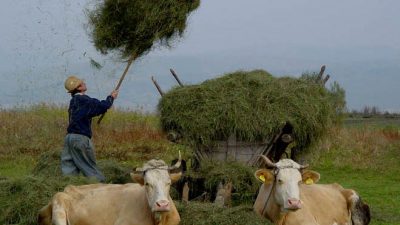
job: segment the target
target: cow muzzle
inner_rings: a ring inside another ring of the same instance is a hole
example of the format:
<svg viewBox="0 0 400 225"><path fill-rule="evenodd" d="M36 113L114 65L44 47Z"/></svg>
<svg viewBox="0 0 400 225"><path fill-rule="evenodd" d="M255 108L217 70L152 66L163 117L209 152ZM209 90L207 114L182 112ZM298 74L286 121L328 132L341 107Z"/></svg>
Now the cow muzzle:
<svg viewBox="0 0 400 225"><path fill-rule="evenodd" d="M302 203L301 200L294 198L289 198L287 202L287 207L284 209L291 210L297 210L301 208L302 207Z"/></svg>
<svg viewBox="0 0 400 225"><path fill-rule="evenodd" d="M159 212L163 212L170 211L170 202L167 200L160 200L155 203L154 210L152 211Z"/></svg>

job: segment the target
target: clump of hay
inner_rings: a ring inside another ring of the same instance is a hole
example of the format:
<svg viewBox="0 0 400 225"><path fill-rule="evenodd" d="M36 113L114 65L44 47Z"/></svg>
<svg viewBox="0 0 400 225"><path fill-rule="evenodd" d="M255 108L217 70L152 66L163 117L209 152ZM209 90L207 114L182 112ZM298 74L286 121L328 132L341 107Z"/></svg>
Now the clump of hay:
<svg viewBox="0 0 400 225"><path fill-rule="evenodd" d="M259 225L271 224L270 222L256 215L255 214L252 205L243 205L230 208L224 208L218 207L211 203L207 203L189 202L188 204L176 203L181 219L181 225L208 225L212 224L225 225L240 225L244 224Z"/></svg>
<svg viewBox="0 0 400 225"><path fill-rule="evenodd" d="M209 80L197 85L188 85L181 87L175 87L161 98L158 107L160 114L163 131L173 131L179 133L190 143L196 146L213 146L217 140L225 140L233 133L237 139L243 141L263 141L276 135L287 121L293 126L293 134L298 148L304 148L323 134L334 115L334 109L330 101L330 92L321 85L306 79L287 77L275 77L263 70L255 70L253 71L240 71L228 74L218 78Z"/></svg>
<svg viewBox="0 0 400 225"><path fill-rule="evenodd" d="M182 35L186 27L186 21L189 14L199 6L201 0L148 0L144 1L136 0L106 0L98 2L94 10L88 11L90 33L96 49L105 54L111 50L119 51L122 58L126 58L134 55L134 59L148 52L152 48L154 44L168 47L175 38Z"/></svg>
<svg viewBox="0 0 400 225"><path fill-rule="evenodd" d="M60 162L60 157L61 153L57 151L48 151L41 154L40 155L36 164L31 173L35 176L54 177L58 177L62 176Z"/></svg>
<svg viewBox="0 0 400 225"><path fill-rule="evenodd" d="M55 177L33 176L28 176L14 180L5 180L0 182L0 203L1 207L0 216L0 224L11 224L30 225L37 224L37 217L39 209L46 205L55 193L64 189L64 187L71 184L76 185L80 185L94 183L95 180L88 179L81 177Z"/></svg>
<svg viewBox="0 0 400 225"><path fill-rule="evenodd" d="M106 178L106 183L122 184L129 183L133 182L131 177L130 176L130 172L132 172L133 168L119 163L115 161L109 160L99 160L98 165L100 169L103 173Z"/></svg>
<svg viewBox="0 0 400 225"><path fill-rule="evenodd" d="M124 165L112 160L98 160L98 167L103 173L106 178L106 183L124 184L125 183L132 182L132 179L130 177L130 172L134 169L126 165ZM34 176L54 177L58 177L62 176L60 162L60 152L54 151L49 151L41 154L39 158L37 163L32 172Z"/></svg>
<svg viewBox="0 0 400 225"><path fill-rule="evenodd" d="M189 176L196 177L204 177L204 187L206 188L205 192L211 193L211 200L215 199L215 194L217 193L217 189L220 182L224 184L228 182L232 182L233 191L232 196L233 205L243 204L245 202L252 203L260 185L260 183L255 179L254 174L254 170L252 167L244 165L242 163L231 161L226 162L212 161L203 161L201 166L198 171L189 171Z"/></svg>
<svg viewBox="0 0 400 225"><path fill-rule="evenodd" d="M54 194L60 191L63 191L66 186L71 185L81 185L95 183L99 182L94 178L89 178L82 176L62 176L60 165L60 153L56 151L49 151L42 154L32 172L33 176L28 176L13 180L0 180L0 204L2 209L0 213L0 224L18 224L25 225L36 224L38 210L47 204ZM120 164L114 161L106 160L101 160L98 164L100 168L106 177L106 183L125 183L132 182L129 173L132 169L126 166Z"/></svg>

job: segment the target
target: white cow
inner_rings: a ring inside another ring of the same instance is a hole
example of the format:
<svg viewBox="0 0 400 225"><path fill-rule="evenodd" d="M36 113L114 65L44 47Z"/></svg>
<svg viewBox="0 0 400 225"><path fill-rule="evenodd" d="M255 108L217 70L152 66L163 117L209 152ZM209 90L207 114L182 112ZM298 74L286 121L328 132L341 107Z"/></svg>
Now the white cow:
<svg viewBox="0 0 400 225"><path fill-rule="evenodd" d="M170 187L171 183L177 181L181 176L181 172L174 172L180 165L181 159L174 166L170 167L163 161L153 159L144 164L142 168L137 169L131 176L138 184L133 183L121 185L115 184L95 184L79 186L67 186L63 192L58 192L52 199L49 204L42 208L39 212L39 224L42 225L146 225L177 225L180 221L180 216L169 194Z"/></svg>
<svg viewBox="0 0 400 225"><path fill-rule="evenodd" d="M307 166L300 165L289 159L283 159L276 163L272 163L267 157L262 156L267 166L273 169L260 169L256 171L255 176L263 183L260 189L254 205L254 209L256 213L271 220L274 224L285 225L367 225L370 220L370 213L368 205L364 204L361 200L360 196L353 190L344 188L338 184L314 184L319 180L320 175L314 171L304 170Z"/></svg>

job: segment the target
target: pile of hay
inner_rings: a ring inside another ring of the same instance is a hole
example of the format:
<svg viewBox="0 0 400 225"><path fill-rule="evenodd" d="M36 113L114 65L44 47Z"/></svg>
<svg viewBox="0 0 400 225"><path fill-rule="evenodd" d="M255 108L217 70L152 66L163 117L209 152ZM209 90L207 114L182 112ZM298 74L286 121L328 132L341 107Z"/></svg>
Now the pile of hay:
<svg viewBox="0 0 400 225"><path fill-rule="evenodd" d="M192 177L200 177L204 178L204 187L206 192L211 194L210 198L214 201L218 186L221 182L224 184L228 182L232 182L232 205L239 205L245 203L253 203L256 195L260 186L260 182L255 178L254 173L254 168L242 164L242 163L232 161L222 162L204 160L202 164L198 171L189 171L188 175Z"/></svg>
<svg viewBox="0 0 400 225"><path fill-rule="evenodd" d="M276 135L286 122L290 122L294 129L293 133L298 147L302 148L307 146L323 134L335 114L330 99L329 91L321 85L306 79L287 77L275 77L263 70L243 71L234 72L212 80L208 80L198 85L188 85L181 87L175 87L161 98L158 107L160 114L163 131L173 131L179 133L190 143L197 146L211 146L218 140L225 140L232 134L236 135L237 139L243 141L263 141Z"/></svg>
<svg viewBox="0 0 400 225"><path fill-rule="evenodd" d="M133 182L130 176L130 172L132 172L134 168L118 163L117 161L109 160L98 160L98 166L106 178L106 183L123 184L130 182ZM32 172L34 176L42 176L51 178L54 177L58 177L62 176L60 162L60 153L56 151L49 151L41 154L37 163Z"/></svg>
<svg viewBox="0 0 400 225"><path fill-rule="evenodd" d="M268 225L272 224L267 220L256 215L253 209L252 205L244 205L228 208L222 208L218 207L211 203L207 203L189 202L189 204L176 203L181 219L181 225L211 225L209 224L218 225L241 225L245 224L254 225Z"/></svg>
<svg viewBox="0 0 400 225"><path fill-rule="evenodd" d="M80 177L55 177L33 176L29 176L14 180L8 180L0 181L0 203L1 207L0 214L0 224L11 224L30 225L37 224L37 218L39 209L46 205L55 193L64 189L64 187L71 184L76 185L80 185L92 183L96 181Z"/></svg>
<svg viewBox="0 0 400 225"><path fill-rule="evenodd" d="M43 152L32 172L32 175L13 180L0 180L0 224L19 224L24 225L37 224L37 215L39 209L47 204L53 195L58 192L63 190L68 185L81 185L94 183L98 183L97 179L80 176L62 176L60 166L59 152L53 151ZM129 173L132 169L117 162L108 160L103 160L98 163L100 168L106 177L106 183L125 183L132 182Z"/></svg>
<svg viewBox="0 0 400 225"><path fill-rule="evenodd" d="M100 1L94 10L88 11L89 26L92 39L97 50L105 54L112 50L120 52L122 59L133 55L138 57L150 51L154 44L161 46L170 46L171 42L183 34L186 27L186 21L191 12L199 6L201 0L148 0L144 1L134 0L106 0Z"/></svg>

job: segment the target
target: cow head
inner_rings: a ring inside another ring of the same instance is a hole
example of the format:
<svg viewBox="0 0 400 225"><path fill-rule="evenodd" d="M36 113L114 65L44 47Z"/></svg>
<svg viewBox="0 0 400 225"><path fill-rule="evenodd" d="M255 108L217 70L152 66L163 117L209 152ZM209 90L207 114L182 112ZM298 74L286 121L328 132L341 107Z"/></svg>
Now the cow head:
<svg viewBox="0 0 400 225"><path fill-rule="evenodd" d="M144 185L148 201L150 207L153 212L165 212L170 210L170 199L169 195L170 185L174 182L180 179L181 175L182 175L181 171L177 172L175 171L180 168L181 160L181 156L179 152L179 159L175 165L170 167L162 160L157 160L153 159L145 163L142 168L137 168L135 172L131 173L132 179L141 184Z"/></svg>
<svg viewBox="0 0 400 225"><path fill-rule="evenodd" d="M262 155L261 157L263 158L268 168L273 168L271 169L260 169L255 172L255 177L266 186L271 186L269 193L262 192L260 188L259 195L268 195L266 198L262 197L267 201L273 198L274 202L279 206L281 211L296 210L302 208L302 203L300 199L300 185L305 184L310 184L315 183L319 180L320 176L318 173L310 170L303 170L309 165L303 166L289 159L281 159L278 163L273 163L266 157ZM261 214L264 213L262 208Z"/></svg>

